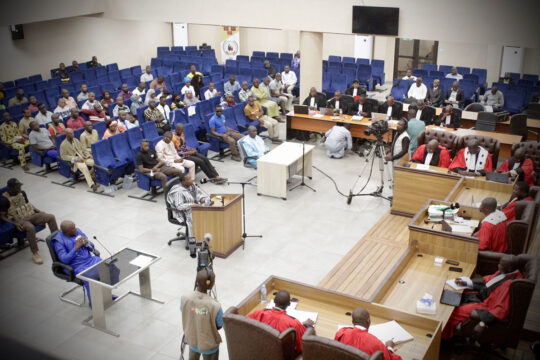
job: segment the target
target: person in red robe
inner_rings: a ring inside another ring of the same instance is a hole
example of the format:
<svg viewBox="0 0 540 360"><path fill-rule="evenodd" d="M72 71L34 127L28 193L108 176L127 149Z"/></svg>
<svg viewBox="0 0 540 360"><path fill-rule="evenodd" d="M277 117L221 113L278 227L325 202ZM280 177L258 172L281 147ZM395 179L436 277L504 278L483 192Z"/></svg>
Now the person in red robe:
<svg viewBox="0 0 540 360"><path fill-rule="evenodd" d="M449 169L462 175L471 176L484 176L486 172L490 172L493 171L492 158L488 151L479 145L478 139L473 138L468 141L467 146L460 150L450 165Z"/></svg>
<svg viewBox="0 0 540 360"><path fill-rule="evenodd" d="M282 290L275 295L274 301L275 305L272 309L260 309L248 315L248 317L266 324L281 332L293 327L296 331L296 341L295 350L299 355L302 351L302 337L306 330L306 327L313 327L314 323L312 320L308 320L303 324L295 318L288 315L287 316L286 309L290 304L290 295L288 291Z"/></svg>
<svg viewBox="0 0 540 360"><path fill-rule="evenodd" d="M501 258L499 264L499 270L493 274L479 278L464 280L458 277L455 281L457 285L468 286L471 290L465 290L462 297L461 305L455 308L444 329L442 335L442 339L448 339L454 335L454 331L457 325L466 321L471 316L479 321L475 326L475 332L481 332L482 329L498 321L504 320L510 312L510 300L509 289L512 281L518 279L522 279L523 275L517 269L514 255L505 254Z"/></svg>
<svg viewBox="0 0 540 360"><path fill-rule="evenodd" d="M437 140L433 139L426 144L419 146L417 150L413 153L412 161L415 162L433 166L448 168L451 162L451 159L449 153L445 147L441 146Z"/></svg>
<svg viewBox="0 0 540 360"><path fill-rule="evenodd" d="M477 236L479 239L479 245L478 250L487 250L502 253L506 253L508 246L507 235L507 231L506 227L507 223L507 217L503 212L497 209L497 202L495 198L489 197L483 200L479 209L485 216L481 223Z"/></svg>
<svg viewBox="0 0 540 360"><path fill-rule="evenodd" d="M370 324L370 316L368 311L362 308L356 308L352 314L352 320L353 326L341 328L335 335L335 340L347 345L354 347L364 352L370 356L378 351L382 352L385 360L399 360L402 358L398 355L393 353L393 348L395 345L390 339L385 345L376 337L368 332Z"/></svg>
<svg viewBox="0 0 540 360"><path fill-rule="evenodd" d="M515 206L518 201L534 201L533 197L529 195L530 188L528 183L524 181L519 181L514 185L513 190L510 201L502 206L501 210L506 216L508 222L515 219Z"/></svg>
<svg viewBox="0 0 540 360"><path fill-rule="evenodd" d="M509 176L514 177L518 177L518 181L525 181L531 186L535 185L533 176L534 172L534 165L533 161L529 158L525 158L525 150L523 147L519 147L514 153L512 157L504 162L497 170L497 172L501 172L508 173Z"/></svg>

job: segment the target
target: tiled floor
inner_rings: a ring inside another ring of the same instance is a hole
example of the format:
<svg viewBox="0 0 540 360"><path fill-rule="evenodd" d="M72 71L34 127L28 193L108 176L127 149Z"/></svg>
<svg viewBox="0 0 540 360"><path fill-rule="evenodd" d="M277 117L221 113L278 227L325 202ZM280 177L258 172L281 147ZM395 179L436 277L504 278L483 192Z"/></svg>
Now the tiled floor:
<svg viewBox="0 0 540 360"><path fill-rule="evenodd" d="M96 235L112 252L127 246L160 255L162 259L151 268L153 295L166 303L161 305L129 295L107 311L107 325L121 335L117 338L82 325L81 321L90 314L89 308L78 308L60 301L57 296L71 285L54 277L50 269L51 261L44 242L39 245L45 264L40 266L33 264L28 249L0 262L0 333L66 359L178 359L182 332L179 305L180 295L192 291L197 260L190 258L180 242L167 247L167 240L175 235L175 227L167 222L164 202L161 196L156 204L128 198L127 194L140 194L140 189L119 190L114 199L89 193L82 182L73 189L51 184L51 180L63 179L55 173L45 178L24 174L20 168L9 170L0 168L0 185L5 184L8 178L16 177L21 180L31 201L39 208L56 215L58 222L67 219L73 220L89 236ZM262 234L263 239L249 238L245 250L239 249L227 259L216 259L215 266L218 298L224 310L236 304L271 274L316 285L390 206L384 199L369 197L355 198L349 207L344 197L338 195L331 181L315 169L313 180L306 180L317 192L302 187L289 193L288 201L256 195L256 187L246 187L247 233ZM318 144L314 152L313 164L333 177L342 192L348 193L365 161L351 153L341 160L327 159L322 145ZM223 163L215 163L220 173L233 181L248 180L256 172L228 159ZM203 187L207 192L241 192L239 185L219 186L206 183ZM121 293L127 289L138 290L137 278L131 280L116 293ZM375 191L379 175L377 170L366 190ZM222 343L220 359L227 359L226 343ZM44 239L49 234L46 230L39 234ZM98 243L101 254L107 254ZM80 290L75 296L83 296Z"/></svg>

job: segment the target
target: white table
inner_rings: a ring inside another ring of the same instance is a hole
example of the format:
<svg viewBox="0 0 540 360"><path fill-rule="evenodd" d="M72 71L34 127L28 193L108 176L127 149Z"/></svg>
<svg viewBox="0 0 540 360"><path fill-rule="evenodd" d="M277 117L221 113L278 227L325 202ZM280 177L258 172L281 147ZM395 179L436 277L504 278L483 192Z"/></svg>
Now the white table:
<svg viewBox="0 0 540 360"><path fill-rule="evenodd" d="M257 160L257 191L258 195L264 195L282 198L283 200L287 200L287 183L289 179L295 175L302 173L302 164L303 152L305 150L304 163L304 175L311 179L312 175L312 151L315 146L306 144L303 151L303 143L284 142L274 149Z"/></svg>

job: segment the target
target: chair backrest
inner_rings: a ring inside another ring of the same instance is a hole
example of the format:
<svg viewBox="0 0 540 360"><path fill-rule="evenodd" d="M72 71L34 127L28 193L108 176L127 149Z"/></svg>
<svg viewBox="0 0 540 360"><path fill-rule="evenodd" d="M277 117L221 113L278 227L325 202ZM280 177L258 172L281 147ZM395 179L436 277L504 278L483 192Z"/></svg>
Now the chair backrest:
<svg viewBox="0 0 540 360"><path fill-rule="evenodd" d="M527 114L526 114L520 113L522 114L516 114L511 116L510 123L510 128L509 130L510 134L518 135L522 136L522 141L526 141L527 139L528 134L527 123Z"/></svg>
<svg viewBox="0 0 540 360"><path fill-rule="evenodd" d="M168 194L172 187L180 183L180 179L177 177L172 177L166 184L164 191L164 196L167 213L168 220L170 223L177 224L179 223L173 215L172 208L167 199Z"/></svg>
<svg viewBox="0 0 540 360"><path fill-rule="evenodd" d="M371 98L366 98L366 102L370 104L371 105L371 109L372 113L374 112L378 112L379 105L379 101L377 99Z"/></svg>
<svg viewBox="0 0 540 360"><path fill-rule="evenodd" d="M500 145L499 141L491 137L479 135L467 135L457 139L458 145L456 149L456 152L461 149L464 148L470 139L475 138L479 141L479 145L487 150L492 157L493 164L497 164L499 155ZM496 165L493 166L496 167Z"/></svg>
<svg viewBox="0 0 540 360"><path fill-rule="evenodd" d="M487 112L481 111L482 112L478 112L478 115L476 123L476 130L485 131L495 132L497 120L498 118L496 114L491 112Z"/></svg>
<svg viewBox="0 0 540 360"><path fill-rule="evenodd" d="M128 140L129 145L132 150L140 147L143 136L142 131L140 127L134 127L132 128L127 130L126 132Z"/></svg>
<svg viewBox="0 0 540 360"><path fill-rule="evenodd" d="M534 165L534 170L537 175L537 182L540 175L540 142L525 141L518 143L514 143L511 150L512 156L518 148L525 148L525 158L529 158L533 161Z"/></svg>
<svg viewBox="0 0 540 360"><path fill-rule="evenodd" d="M140 126L143 132L144 138L149 139L155 139L159 137L159 134L156 127L155 122L151 122L149 121L144 123Z"/></svg>
<svg viewBox="0 0 540 360"><path fill-rule="evenodd" d="M111 144L111 148L113 152L115 157L128 162L131 162L132 158L132 152L128 140L128 136L126 132L124 132L115 135L109 138Z"/></svg>
<svg viewBox="0 0 540 360"><path fill-rule="evenodd" d="M508 222L507 226L508 248L507 253L517 255L525 252L531 236L532 236L531 231L533 224L535 205L534 201L518 201L515 206L515 220Z"/></svg>
<svg viewBox="0 0 540 360"><path fill-rule="evenodd" d="M114 159L112 150L110 142L106 139L107 140L100 140L96 142L91 145L92 155L96 164L107 168L115 163L115 159Z"/></svg>
<svg viewBox="0 0 540 360"><path fill-rule="evenodd" d="M466 111L477 112L481 112L485 111L485 110L484 106L480 103L472 103L468 105L467 105L464 110Z"/></svg>
<svg viewBox="0 0 540 360"><path fill-rule="evenodd" d="M456 147L456 142L457 136L450 132L445 131L429 130L425 130L420 133L418 137L418 146L426 144L433 139L437 140L441 146L445 147L449 152L451 157L455 156L457 152Z"/></svg>
<svg viewBox="0 0 540 360"><path fill-rule="evenodd" d="M224 328L226 334L228 354L230 359L245 360L251 359L264 360L291 360L295 358L295 349L296 332L292 327L280 333L268 325L238 314L238 308L232 307L227 310L223 316Z"/></svg>
<svg viewBox="0 0 540 360"><path fill-rule="evenodd" d="M304 360L325 360L329 359L350 360L367 360L384 359L383 353L379 350L371 356L356 348L337 341L312 334L312 330L310 328L304 335L302 339L302 344L303 350L302 355Z"/></svg>

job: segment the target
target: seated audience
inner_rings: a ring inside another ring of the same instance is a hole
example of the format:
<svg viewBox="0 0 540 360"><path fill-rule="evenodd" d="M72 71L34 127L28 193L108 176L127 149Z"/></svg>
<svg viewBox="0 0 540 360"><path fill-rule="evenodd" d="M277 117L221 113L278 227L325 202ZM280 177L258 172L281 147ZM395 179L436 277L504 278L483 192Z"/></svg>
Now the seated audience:
<svg viewBox="0 0 540 360"><path fill-rule="evenodd" d="M493 112L502 111L504 104L504 96L502 92L498 90L498 86L493 86L491 90L485 94L485 95L482 101L482 104L487 106L491 106L493 110Z"/></svg>
<svg viewBox="0 0 540 360"><path fill-rule="evenodd" d="M221 106L217 106L214 114L209 121L209 126L211 135L217 137L222 141L228 144L231 152L231 156L232 160L237 161L241 161L236 141L244 137L241 133L226 126L226 117L222 114L223 110Z"/></svg>
<svg viewBox="0 0 540 360"><path fill-rule="evenodd" d="M163 139L158 142L155 147L156 153L159 161L165 162L167 166L169 166L177 169L183 173L185 169L188 169L190 177L195 180L195 162L188 160L186 160L179 155L172 140L172 134L169 130L163 134Z"/></svg>
<svg viewBox="0 0 540 360"><path fill-rule="evenodd" d="M28 103L28 99L24 96L24 90L22 89L18 89L15 96L9 99L8 103L8 107L11 107L17 105L21 105L27 103Z"/></svg>
<svg viewBox="0 0 540 360"><path fill-rule="evenodd" d="M278 98L282 109L283 114L293 110L292 104L294 96L286 92L285 86L281 80L281 74L276 72L275 78L269 83L268 88L269 88L271 97Z"/></svg>
<svg viewBox="0 0 540 360"><path fill-rule="evenodd" d="M58 136L57 135L65 133L65 125L62 123L59 115L55 113L51 117L51 122L48 126L48 130L50 134L54 137Z"/></svg>
<svg viewBox="0 0 540 360"><path fill-rule="evenodd" d="M487 150L479 145L479 141L475 138L471 138L468 142L466 147L460 150L455 157L449 167L449 170L451 170L465 176L484 176L486 172L493 171L492 158Z"/></svg>
<svg viewBox="0 0 540 360"><path fill-rule="evenodd" d="M164 76L160 75L150 83L149 88L154 90L158 90L162 92L167 88L165 82Z"/></svg>
<svg viewBox="0 0 540 360"><path fill-rule="evenodd" d="M89 91L87 100L85 101L81 107L81 110L93 110L95 105L100 102L97 100L94 92L90 92Z"/></svg>
<svg viewBox="0 0 540 360"><path fill-rule="evenodd" d="M159 103L159 98L155 89L149 89L146 94L144 102L144 105L148 105L151 100L153 100L157 103L155 104Z"/></svg>
<svg viewBox="0 0 540 360"><path fill-rule="evenodd" d="M362 95L357 96L358 100L354 106L356 107L355 112L357 115L370 118L371 116L372 111L371 104L368 102L365 94L360 94Z"/></svg>
<svg viewBox="0 0 540 360"><path fill-rule="evenodd" d="M446 148L440 145L436 139L432 139L426 144L419 146L412 156L412 162L420 163L425 165L436 166L444 168L448 168L450 166L451 160L449 153Z"/></svg>
<svg viewBox="0 0 540 360"><path fill-rule="evenodd" d="M412 84L409 90L407 95L409 99L422 100L426 99L427 93L427 87L423 84L422 79L421 77L417 77L415 84Z"/></svg>
<svg viewBox="0 0 540 360"><path fill-rule="evenodd" d="M505 254L500 259L498 271L491 275L485 276L482 278L474 278L466 281L460 278L454 279L457 285L469 287L463 293L461 300L461 305L454 309L442 333L442 339L449 339L454 335L454 331L457 325L465 322L473 315L476 323L474 330L479 336L486 327L503 320L510 314L510 296L509 292L511 281L524 278L517 267L517 263L514 256Z"/></svg>
<svg viewBox="0 0 540 360"><path fill-rule="evenodd" d="M312 87L309 94L303 102L303 105L309 106L310 108L315 109L325 108L327 104L326 99L324 95L318 93L315 87Z"/></svg>
<svg viewBox="0 0 540 360"><path fill-rule="evenodd" d="M286 310L290 305L290 295L288 291L284 290L281 290L276 293L274 300L274 306L271 310L263 309L257 310L247 316L247 317L266 324L281 332L291 328L295 329L296 333L296 341L295 350L297 354L302 353L302 337L305 332L307 327L313 327L314 323L312 320L307 320L303 325L300 321L286 314Z"/></svg>
<svg viewBox="0 0 540 360"><path fill-rule="evenodd" d="M459 116L453 111L453 106L451 105L447 105L444 109L444 110L439 116L439 117L434 120L434 124L439 126L442 127L447 127L456 129L460 127L460 123L461 123Z"/></svg>
<svg viewBox="0 0 540 360"><path fill-rule="evenodd" d="M502 79L504 84L513 85L514 83L514 81L509 72L505 72L503 79Z"/></svg>
<svg viewBox="0 0 540 360"><path fill-rule="evenodd" d="M236 103L234 99L234 95L233 94L229 92L230 93L226 93L222 102L220 102L220 107L221 105L223 109L235 107Z"/></svg>
<svg viewBox="0 0 540 360"><path fill-rule="evenodd" d="M247 81L243 81L241 86L241 90L240 90L238 95L240 100L240 102L246 102L247 100L252 94L251 89L250 91L248 83Z"/></svg>
<svg viewBox="0 0 540 360"><path fill-rule="evenodd" d="M527 182L531 186L535 186L534 177L534 163L530 158L526 158L526 153L525 148L521 147L515 150L511 158L505 160L497 170L497 172L501 172L506 173L511 177L518 177L518 180Z"/></svg>
<svg viewBox="0 0 540 360"><path fill-rule="evenodd" d="M379 108L379 113L384 113L387 115L387 119L401 119L401 112L398 104L394 102L394 97L392 96L388 96L386 102L383 103Z"/></svg>
<svg viewBox="0 0 540 360"><path fill-rule="evenodd" d="M446 91L444 103L456 106L460 108L463 107L464 102L465 98L463 90L459 88L459 84L458 81L454 81L451 88Z"/></svg>
<svg viewBox="0 0 540 360"><path fill-rule="evenodd" d="M76 102L74 98L70 96L69 91L66 89L62 89L61 93L61 97L65 100L66 104L70 109L74 108L78 108L77 102Z"/></svg>
<svg viewBox="0 0 540 360"><path fill-rule="evenodd" d="M290 70L290 66L285 64L283 72L281 74L282 80L284 87L284 88L288 94L292 95L293 90L296 86L298 80L295 72Z"/></svg>
<svg viewBox="0 0 540 360"><path fill-rule="evenodd" d="M173 94L172 96L172 100L170 108L172 110L181 109L185 107L185 105L182 101L182 99L181 95L177 94Z"/></svg>
<svg viewBox="0 0 540 360"><path fill-rule="evenodd" d="M93 108L90 110L81 110L81 112L87 115L89 120L93 123L96 123L104 121L108 119L109 119L100 103L96 101Z"/></svg>
<svg viewBox="0 0 540 360"><path fill-rule="evenodd" d="M151 149L148 141L145 139L141 141L140 150L136 157L136 161L139 172L146 174L152 179L161 181L163 190L165 187L168 180L168 176L178 176L183 175L183 171L167 165L165 161L159 161L155 150Z"/></svg>
<svg viewBox="0 0 540 360"><path fill-rule="evenodd" d="M254 96L261 106L264 106L267 110L267 115L272 118L279 116L279 111L277 103L272 101L268 99L269 93L265 87L261 85L259 79L253 78L253 85L251 91L252 95Z"/></svg>
<svg viewBox="0 0 540 360"><path fill-rule="evenodd" d="M92 61L87 62L87 67L90 68L94 68L102 66L98 61L96 56L93 56L91 60Z"/></svg>
<svg viewBox="0 0 540 360"><path fill-rule="evenodd" d="M13 224L17 230L24 233L33 254L32 257L33 262L39 265L44 264L39 252L39 248L37 243L35 225L43 226L47 224L51 233L58 230L55 216L37 209L29 200L27 194L21 190L22 183L17 178L12 178L7 181L7 190L0 198L0 219L4 222Z"/></svg>
<svg viewBox="0 0 540 360"><path fill-rule="evenodd" d="M254 126L248 126L248 136L245 136L241 141L243 147L247 157L248 157L247 162L251 167L257 168L257 159L261 157L270 150L268 147L264 142L264 141L261 137L257 135L257 128Z"/></svg>
<svg viewBox="0 0 540 360"><path fill-rule="evenodd" d="M191 80L191 84L195 90L194 94L198 99L202 98L200 93L200 89L204 87L203 78L203 74L197 71L195 64L191 64L190 67L190 71L187 75L186 78L190 80Z"/></svg>
<svg viewBox="0 0 540 360"><path fill-rule="evenodd" d="M20 135L20 131L16 123L12 121L9 113L6 110L2 115L3 122L0 126L0 135L3 145L14 150L18 151L18 159L21 166L23 170L28 171L29 169L26 163L25 149L29 146L29 141Z"/></svg>
<svg viewBox="0 0 540 360"><path fill-rule="evenodd" d="M267 75L273 79L275 76L276 71L274 67L271 65L269 60L265 60L263 64L263 68L267 71Z"/></svg>
<svg viewBox="0 0 540 360"><path fill-rule="evenodd" d="M501 253L505 253L508 249L507 230L507 217L503 212L497 209L497 199L490 197L486 197L481 203L479 210L486 217L481 221L478 232L475 234L479 239L478 251L487 250Z"/></svg>
<svg viewBox="0 0 540 360"><path fill-rule="evenodd" d="M278 108L278 115L279 113L279 106L278 104L282 101L277 97L272 97L269 85L272 80L272 78L268 76L266 76L260 86L258 87L267 93L267 97L266 99L278 105L277 110ZM279 114L276 118L281 122L282 122L279 116Z"/></svg>
<svg viewBox="0 0 540 360"><path fill-rule="evenodd" d="M184 106L190 107L188 106L194 105L200 101L194 94L192 91L188 90L185 95L183 102L186 105Z"/></svg>
<svg viewBox="0 0 540 360"><path fill-rule="evenodd" d="M171 109L167 104L166 98L167 99L165 95L162 95L159 99L159 104L155 107L163 114L165 121L170 123L170 113Z"/></svg>
<svg viewBox="0 0 540 360"><path fill-rule="evenodd" d="M91 153L91 145L96 142L99 141L99 136L97 130L93 129L93 125L91 121L86 121L85 124L85 129L81 134L79 139L82 146L85 149Z"/></svg>
<svg viewBox="0 0 540 360"><path fill-rule="evenodd" d="M236 80L235 75L231 75L230 74L229 79L224 85L224 91L225 93L229 92L233 94L234 94L235 91L239 91L242 89L241 88L240 84Z"/></svg>
<svg viewBox="0 0 540 360"><path fill-rule="evenodd" d="M140 107L144 106L144 103L141 96L134 93L131 98L131 102L130 111L132 116L131 117L137 118L137 111Z"/></svg>
<svg viewBox="0 0 540 360"><path fill-rule="evenodd" d="M424 122L417 119L417 113L415 109L409 106L408 114L407 133L409 134L410 140L409 150L410 154L414 154L414 153L418 147L418 143L417 139L420 133L426 129Z"/></svg>
<svg viewBox="0 0 540 360"><path fill-rule="evenodd" d="M365 86L360 86L359 81L355 79L350 87L346 89L345 94L353 97L354 101L358 101L360 95L364 94L365 95L366 94L366 90Z"/></svg>
<svg viewBox="0 0 540 360"><path fill-rule="evenodd" d="M342 98L342 91L338 90L334 92L334 97L327 102L327 107L330 108L334 109L334 114L338 109L339 113L346 114L348 113L348 108L347 104Z"/></svg>
<svg viewBox="0 0 540 360"><path fill-rule="evenodd" d="M221 95L221 92L217 91L214 86L214 82L210 82L208 88L205 92L204 95L204 99L207 100L208 100L214 97Z"/></svg>
<svg viewBox="0 0 540 360"><path fill-rule="evenodd" d="M190 160L203 171L210 181L219 184L223 184L228 180L225 178L221 178L219 174L210 161L207 157L197 151L197 149L189 147L186 142L184 136L184 125L181 123L177 123L175 129L174 133L172 135L172 142L176 150L180 156L184 159Z"/></svg>
<svg viewBox="0 0 540 360"><path fill-rule="evenodd" d="M352 150L352 138L351 134L349 130L350 125L339 122L326 132L324 136L325 136L324 144L326 151L327 156L331 158L341 158L344 156L345 150Z"/></svg>
<svg viewBox="0 0 540 360"><path fill-rule="evenodd" d="M42 103L38 103L38 112L35 117L35 118L39 125L45 125L49 124L52 120L51 120L53 113L47 110L46 105Z"/></svg>
<svg viewBox="0 0 540 360"><path fill-rule="evenodd" d="M139 123L137 119L127 112L123 111L120 111L118 115L118 122L119 126L123 126L128 130L134 127L138 127Z"/></svg>
<svg viewBox="0 0 540 360"><path fill-rule="evenodd" d="M156 107L155 100L150 100L148 108L144 112L144 121L151 121L155 122L157 129L159 135L163 135L166 131L170 131L171 127L165 119L163 115Z"/></svg>
<svg viewBox="0 0 540 360"><path fill-rule="evenodd" d="M178 175L180 182L172 187L167 194L166 200L172 209L173 216L179 223L188 223L189 229L187 229L183 225L179 231L182 234L186 234L188 230L190 235L193 235L192 222L192 204L203 205L210 205L210 199L198 186L194 185L194 181L189 174L182 173Z"/></svg>
<svg viewBox="0 0 540 360"><path fill-rule="evenodd" d="M428 91L425 99L428 105L436 107L440 106L442 102L442 89L440 86L440 80L436 78L433 82L433 84L432 88L428 89Z"/></svg>
<svg viewBox="0 0 540 360"><path fill-rule="evenodd" d="M449 78L458 80L458 81L463 79L463 76L460 74L458 72L456 67L452 67L451 69L451 73L447 74L446 74L445 78Z"/></svg>
<svg viewBox="0 0 540 360"><path fill-rule="evenodd" d="M116 99L116 105L113 109L113 113L112 116L114 117L118 117L119 110L120 111L130 112L130 108L126 105L124 103L124 97L120 95L118 95Z"/></svg>
<svg viewBox="0 0 540 360"><path fill-rule="evenodd" d="M27 108L29 109L31 113L38 111L38 105L37 100L35 96L31 95L30 97L29 95L29 103L27 104Z"/></svg>
<svg viewBox="0 0 540 360"><path fill-rule="evenodd" d="M291 67L297 69L295 68L299 68L300 64L300 50L297 50L297 51L294 56L292 60L291 61Z"/></svg>
<svg viewBox="0 0 540 360"><path fill-rule="evenodd" d="M187 81L186 81L184 86L183 86L181 90L181 94L185 96L185 94L187 91L191 91L193 95L194 93L195 95L195 90L193 86L191 85L191 81L189 80Z"/></svg>
<svg viewBox="0 0 540 360"><path fill-rule="evenodd" d="M109 138L112 136L122 133L126 131L126 127L123 125L117 124L119 123L115 120L108 120L106 124L106 130L102 138L104 140Z"/></svg>
<svg viewBox="0 0 540 360"><path fill-rule="evenodd" d="M112 107L110 110L109 108L114 102L114 101L111 97L111 95L109 91L105 90L102 93L102 97L101 104L106 114L110 116L112 113Z"/></svg>
<svg viewBox="0 0 540 360"><path fill-rule="evenodd" d="M128 86L125 82L124 84L122 84L120 92L119 91L118 96L122 97L124 101L129 100L131 97L133 93L129 90Z"/></svg>
<svg viewBox="0 0 540 360"><path fill-rule="evenodd" d="M409 70L406 70L406 75L402 77L402 80L415 81L416 81L416 76L413 75L411 69L407 69Z"/></svg>
<svg viewBox="0 0 540 360"><path fill-rule="evenodd" d="M55 159L59 156L55 145L54 139L46 129L40 127L37 121L32 121L30 124L29 142L33 149L38 152Z"/></svg>
<svg viewBox="0 0 540 360"><path fill-rule="evenodd" d="M398 164L403 156L408 153L409 149L410 142L410 138L407 132L407 122L402 119L398 121L397 130L392 143L391 148L387 153L385 157L385 161L392 161L394 166Z"/></svg>
<svg viewBox="0 0 540 360"><path fill-rule="evenodd" d="M417 111L416 118L422 121L423 121L426 126L429 125L433 124L433 119L434 113L432 114L428 111L424 111L425 107L425 103L424 100L418 100L416 103Z"/></svg>
<svg viewBox="0 0 540 360"><path fill-rule="evenodd" d="M77 102L80 102L88 99L89 95L88 88L87 84L81 84L79 93L77 96Z"/></svg>
<svg viewBox="0 0 540 360"><path fill-rule="evenodd" d="M369 356L372 356L375 352L379 351L383 352L384 360L400 360L401 356L394 354L393 348L395 345L392 340L389 340L384 344L376 337L368 332L370 325L370 314L366 309L360 308L355 308L352 313L352 327L344 327L338 330L335 336L335 340L347 345L354 347L365 353Z"/></svg>
<svg viewBox="0 0 540 360"><path fill-rule="evenodd" d="M145 84L150 81L154 80L153 74L152 74L150 65L148 65L145 67L145 71L140 77L140 82L144 82Z"/></svg>
<svg viewBox="0 0 540 360"><path fill-rule="evenodd" d="M259 122L260 126L266 127L270 138L274 142L279 142L279 125L277 120L273 119L266 115L264 115L263 109L259 103L255 101L255 97L251 95L248 99L248 104L245 106L244 111L245 116L251 120Z"/></svg>
<svg viewBox="0 0 540 360"><path fill-rule="evenodd" d="M79 117L79 112L77 108L72 108L71 111L71 116L68 120L67 123L67 127L76 130L84 127L84 123L85 123L84 119L80 116Z"/></svg>
<svg viewBox="0 0 540 360"><path fill-rule="evenodd" d="M28 130L30 127L30 123L35 120L31 115L31 111L27 108L23 108L22 112L23 116L19 121L19 125L18 125L20 133L23 138L28 139Z"/></svg>
<svg viewBox="0 0 540 360"><path fill-rule="evenodd" d="M69 83L69 72L68 72L64 63L60 63L59 65L59 69L55 71L55 77L61 79L62 83Z"/></svg>
<svg viewBox="0 0 540 360"><path fill-rule="evenodd" d="M132 96L134 95L138 95L139 97L142 95L146 94L146 83L142 81L140 81L138 85L132 92ZM130 98L132 98L131 96Z"/></svg>
<svg viewBox="0 0 540 360"><path fill-rule="evenodd" d="M70 74L72 72L81 72L81 70L77 61L73 60L72 62L72 66L70 70L69 69Z"/></svg>
<svg viewBox="0 0 540 360"><path fill-rule="evenodd" d="M90 150L84 147L79 140L75 138L73 129L67 128L65 131L66 137L60 146L60 156L63 161L71 163L73 172L80 171L83 175L87 183L88 187L92 188L93 191L97 191L99 184L95 184L94 161Z"/></svg>
<svg viewBox="0 0 540 360"><path fill-rule="evenodd" d="M518 181L513 187L513 191L509 202L501 206L501 210L505 215L508 222L515 220L515 206L518 201L534 201L533 197L529 195L530 189L529 184L524 181Z"/></svg>

